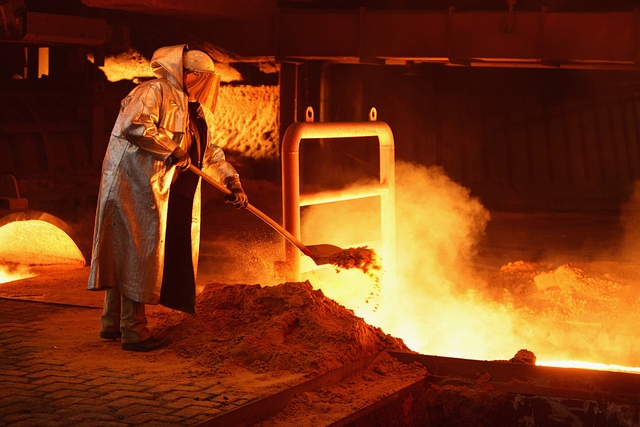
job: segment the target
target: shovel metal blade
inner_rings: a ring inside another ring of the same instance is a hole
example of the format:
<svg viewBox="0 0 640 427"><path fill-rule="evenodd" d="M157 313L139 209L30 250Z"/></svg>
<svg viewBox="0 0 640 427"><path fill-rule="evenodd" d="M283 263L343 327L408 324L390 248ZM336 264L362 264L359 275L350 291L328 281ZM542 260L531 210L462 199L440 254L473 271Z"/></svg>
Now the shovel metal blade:
<svg viewBox="0 0 640 427"><path fill-rule="evenodd" d="M314 261L318 265L331 264L334 259L335 255L343 251L343 249L334 245L326 244L321 244L317 245L309 245L305 247L309 250L309 255Z"/></svg>

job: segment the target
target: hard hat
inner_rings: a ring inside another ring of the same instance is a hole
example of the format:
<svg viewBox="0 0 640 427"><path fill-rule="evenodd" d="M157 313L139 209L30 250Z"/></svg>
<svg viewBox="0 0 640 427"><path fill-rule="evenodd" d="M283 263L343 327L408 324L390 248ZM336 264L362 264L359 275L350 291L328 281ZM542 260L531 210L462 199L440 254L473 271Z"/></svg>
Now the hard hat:
<svg viewBox="0 0 640 427"><path fill-rule="evenodd" d="M186 71L192 72L185 75L184 82L184 89L189 98L190 102L196 101L213 112L215 108L220 82L220 76L214 72L214 64L211 58L204 52L197 50L189 50L183 54L183 66Z"/></svg>
<svg viewBox="0 0 640 427"><path fill-rule="evenodd" d="M214 73L215 69L214 63L210 56L204 52L197 50L187 50L183 55L183 67L189 71L204 72Z"/></svg>

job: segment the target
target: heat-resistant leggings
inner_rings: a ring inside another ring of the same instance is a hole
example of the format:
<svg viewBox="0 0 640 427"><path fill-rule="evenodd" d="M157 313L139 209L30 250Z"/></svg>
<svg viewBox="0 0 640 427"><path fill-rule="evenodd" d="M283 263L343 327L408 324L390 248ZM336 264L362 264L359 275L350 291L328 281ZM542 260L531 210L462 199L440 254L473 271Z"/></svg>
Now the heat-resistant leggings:
<svg viewBox="0 0 640 427"><path fill-rule="evenodd" d="M145 313L145 304L135 302L126 297L116 288L106 290L103 309L103 313L101 318L102 326L102 332L114 333L120 331L122 334L122 343L136 343L144 341L152 335L146 325L148 324Z"/></svg>

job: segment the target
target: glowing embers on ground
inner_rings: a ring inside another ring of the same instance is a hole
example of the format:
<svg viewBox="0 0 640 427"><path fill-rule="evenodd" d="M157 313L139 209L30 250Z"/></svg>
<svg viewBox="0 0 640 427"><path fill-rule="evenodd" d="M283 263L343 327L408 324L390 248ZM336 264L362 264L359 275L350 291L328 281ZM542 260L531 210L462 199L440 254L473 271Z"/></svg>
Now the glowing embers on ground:
<svg viewBox="0 0 640 427"><path fill-rule="evenodd" d="M27 267L32 266L57 265L85 265L85 258L73 239L63 229L70 228L64 222L57 218L42 212L30 211L10 215L0 219L0 283L35 276Z"/></svg>
<svg viewBox="0 0 640 427"><path fill-rule="evenodd" d="M36 276L38 274L31 271L28 266L20 265L13 265L8 264L4 265L0 265L0 283L4 283Z"/></svg>
<svg viewBox="0 0 640 427"><path fill-rule="evenodd" d="M496 300L510 307L515 332L526 345L538 355L538 365L638 372L632 367L640 364L637 348L637 319L639 314L635 281L637 267L618 262L575 262L557 266L519 261L505 265L489 282L489 288L499 291L501 295L495 295Z"/></svg>

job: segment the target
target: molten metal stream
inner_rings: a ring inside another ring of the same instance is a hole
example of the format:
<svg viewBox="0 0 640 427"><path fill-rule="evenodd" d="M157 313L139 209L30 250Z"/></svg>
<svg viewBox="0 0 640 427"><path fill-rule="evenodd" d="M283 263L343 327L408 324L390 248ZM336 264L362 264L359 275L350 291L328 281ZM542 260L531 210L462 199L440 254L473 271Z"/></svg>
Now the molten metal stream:
<svg viewBox="0 0 640 427"><path fill-rule="evenodd" d="M537 361L535 365L544 366L566 368L570 368L587 369L609 371L614 371L640 374L640 367L629 367L611 364L610 364L576 361Z"/></svg>

